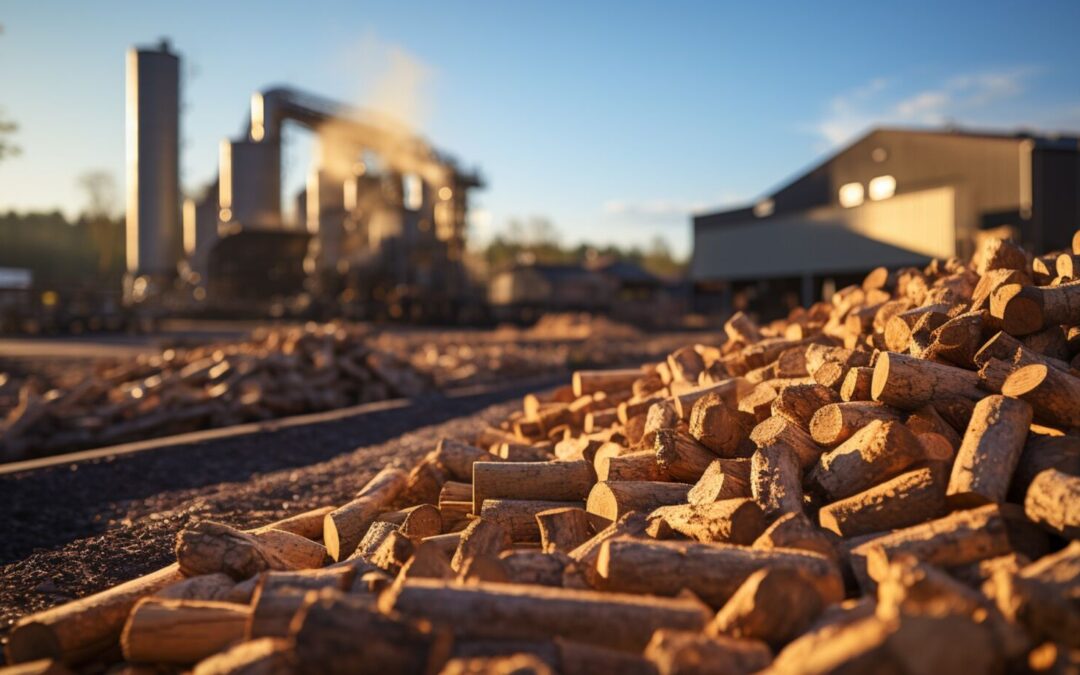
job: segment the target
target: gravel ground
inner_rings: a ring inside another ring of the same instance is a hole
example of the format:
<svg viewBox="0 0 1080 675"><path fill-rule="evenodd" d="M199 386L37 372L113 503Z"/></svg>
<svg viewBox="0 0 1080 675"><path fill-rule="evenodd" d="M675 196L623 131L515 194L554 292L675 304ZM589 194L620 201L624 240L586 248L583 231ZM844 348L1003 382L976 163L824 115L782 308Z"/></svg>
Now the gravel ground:
<svg viewBox="0 0 1080 675"><path fill-rule="evenodd" d="M420 401L402 408L370 412L348 418L164 448L112 458L0 476L0 510L7 518L0 546L0 634L6 633L12 622L21 615L90 594L164 566L173 560L172 547L176 532L193 519L213 519L241 528L253 527L309 509L346 501L367 479L388 463L408 468L443 436L468 436L488 421L499 420L520 404L519 395L536 387L520 388L451 399L436 398Z"/></svg>

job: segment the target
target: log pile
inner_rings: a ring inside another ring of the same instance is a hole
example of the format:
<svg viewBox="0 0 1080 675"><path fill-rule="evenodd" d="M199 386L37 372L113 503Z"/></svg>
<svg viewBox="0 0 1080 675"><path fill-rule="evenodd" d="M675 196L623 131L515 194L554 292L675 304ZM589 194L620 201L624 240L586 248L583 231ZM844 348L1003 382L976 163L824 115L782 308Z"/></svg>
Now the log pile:
<svg viewBox="0 0 1080 675"><path fill-rule="evenodd" d="M504 383L513 378L526 378L565 372L581 366L610 367L658 358L686 343L686 333L648 333L598 317L589 319L587 315L552 314L543 316L535 326L525 329L504 326L492 331L386 332L375 337L375 346L393 354L429 376L439 389Z"/></svg>
<svg viewBox="0 0 1080 675"><path fill-rule="evenodd" d="M464 673L927 673L1076 672L1080 665L1080 340L1080 281L1046 275L1011 243L993 241L971 265L939 260L924 269L877 270L831 299L764 326L738 313L715 344L693 344L637 369L577 371L566 387L525 397L521 411L467 440L444 439L412 470L385 469L342 503L245 533L214 522L199 523L178 534L176 565L91 597L20 619L9 637L8 662L40 662L40 670L104 661L217 673L367 672Z"/></svg>
<svg viewBox="0 0 1080 675"><path fill-rule="evenodd" d="M516 379L553 375L582 363L600 366L638 362L664 354L683 343L686 334L645 335L609 322L572 322L572 330L555 331L550 324L563 325L557 317L535 330L371 332L361 327L332 324L258 330L249 340L166 350L124 363L108 362L58 369L58 373L37 372L21 380L0 372L0 463L186 432L341 408L385 399L477 385L503 385Z"/></svg>
<svg viewBox="0 0 1080 675"><path fill-rule="evenodd" d="M184 349L168 349L123 363L104 363L47 389L33 376L24 382L8 409L0 408L0 461L8 461L216 427L339 408L399 396L412 396L431 388L427 378L390 353L372 346L365 331L333 324L258 330L249 340Z"/></svg>

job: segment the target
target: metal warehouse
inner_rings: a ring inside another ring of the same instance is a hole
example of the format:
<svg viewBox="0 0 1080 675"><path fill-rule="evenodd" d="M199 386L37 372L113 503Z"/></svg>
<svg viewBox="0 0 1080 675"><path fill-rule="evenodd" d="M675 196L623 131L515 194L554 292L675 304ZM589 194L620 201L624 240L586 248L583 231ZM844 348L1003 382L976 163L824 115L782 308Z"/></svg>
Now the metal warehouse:
<svg viewBox="0 0 1080 675"><path fill-rule="evenodd" d="M1080 143L1075 136L1060 136L880 128L873 130L799 177L749 206L694 216L694 250L690 272L699 309L718 312L751 307L770 313L820 298L877 266L897 267L926 264L931 258L970 257L981 233L1006 227L1013 237L1034 250L1065 249L1080 218Z"/></svg>

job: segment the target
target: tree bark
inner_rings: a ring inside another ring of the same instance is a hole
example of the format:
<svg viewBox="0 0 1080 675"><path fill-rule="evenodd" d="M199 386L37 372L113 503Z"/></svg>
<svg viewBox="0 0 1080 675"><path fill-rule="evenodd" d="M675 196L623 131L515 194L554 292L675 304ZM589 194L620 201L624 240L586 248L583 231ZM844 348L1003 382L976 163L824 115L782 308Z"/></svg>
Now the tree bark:
<svg viewBox="0 0 1080 675"><path fill-rule="evenodd" d="M644 648L655 631L663 627L699 631L709 619L709 611L696 601L522 585L482 583L466 586L430 580L410 580L390 589L379 598L379 608L384 612L393 612L405 617L427 620L464 638L527 639L546 639L557 637L629 651L638 651Z"/></svg>
<svg viewBox="0 0 1080 675"><path fill-rule="evenodd" d="M954 463L947 493L951 505L965 507L993 502L999 503L1004 501L1014 471L1024 446L1032 418L1032 407L1020 399L997 395L985 397L977 404Z"/></svg>

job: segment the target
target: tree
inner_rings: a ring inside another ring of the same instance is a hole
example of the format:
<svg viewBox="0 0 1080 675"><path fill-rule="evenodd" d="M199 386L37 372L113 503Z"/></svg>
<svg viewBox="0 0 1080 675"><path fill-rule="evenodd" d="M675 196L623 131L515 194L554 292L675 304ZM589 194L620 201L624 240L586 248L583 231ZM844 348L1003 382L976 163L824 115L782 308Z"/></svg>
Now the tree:
<svg viewBox="0 0 1080 675"><path fill-rule="evenodd" d="M106 275L114 266L122 252L122 248L118 248L118 242L122 242L122 237L118 237L121 224L116 217L117 211L118 190L115 178L106 170L92 170L82 174L78 179L78 184L86 193L87 201L82 213L82 221L87 228L98 258L98 271Z"/></svg>
<svg viewBox="0 0 1080 675"><path fill-rule="evenodd" d="M0 161L20 154L21 149L10 141L5 138L17 131L18 125L14 122L5 118L2 109L0 109Z"/></svg>

